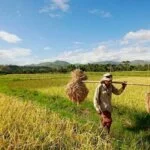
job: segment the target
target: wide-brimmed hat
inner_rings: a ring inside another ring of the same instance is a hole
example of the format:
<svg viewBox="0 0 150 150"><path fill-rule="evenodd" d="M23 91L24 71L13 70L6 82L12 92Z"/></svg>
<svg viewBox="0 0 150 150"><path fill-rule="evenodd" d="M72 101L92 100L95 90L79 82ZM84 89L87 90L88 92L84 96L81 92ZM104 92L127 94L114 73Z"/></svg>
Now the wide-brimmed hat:
<svg viewBox="0 0 150 150"><path fill-rule="evenodd" d="M106 73L103 75L103 79L102 77L101 82L104 81L112 81L112 74L110 73Z"/></svg>

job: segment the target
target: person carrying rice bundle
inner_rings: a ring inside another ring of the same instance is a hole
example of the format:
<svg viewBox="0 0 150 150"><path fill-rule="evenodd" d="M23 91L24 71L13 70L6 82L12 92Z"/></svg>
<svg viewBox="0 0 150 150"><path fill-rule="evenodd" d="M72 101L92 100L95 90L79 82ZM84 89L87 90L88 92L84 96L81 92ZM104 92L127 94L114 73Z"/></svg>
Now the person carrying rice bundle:
<svg viewBox="0 0 150 150"><path fill-rule="evenodd" d="M105 74L104 74L102 79L101 79L100 83L97 87L95 91L94 98L94 106L96 110L100 116L101 118L101 122L103 127L106 131L108 133L110 132L110 128L112 123L112 119L111 115L112 111L112 106L111 101L112 97L112 93L116 95L120 95L124 90L125 89L127 84L125 83L127 82L123 82L122 85L123 86L119 89L116 88L112 83L112 74L108 73L107 73Z"/></svg>

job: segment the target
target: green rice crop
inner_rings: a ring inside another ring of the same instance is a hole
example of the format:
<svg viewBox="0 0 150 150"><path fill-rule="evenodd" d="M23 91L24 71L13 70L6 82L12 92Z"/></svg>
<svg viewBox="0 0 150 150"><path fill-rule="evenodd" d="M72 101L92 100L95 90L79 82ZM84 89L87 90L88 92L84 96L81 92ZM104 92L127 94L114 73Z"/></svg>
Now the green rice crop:
<svg viewBox="0 0 150 150"><path fill-rule="evenodd" d="M4 122L5 122L8 116L13 114L13 109L15 109L14 117L18 118L17 114L26 113L31 114L32 110L37 109L41 113L33 112L37 115L34 123L20 118L18 124L21 124L21 129L26 129L26 134L21 133L22 137L18 136L21 142L18 146L25 145L24 149L38 149L36 146L38 145L40 149L48 149L48 146L52 146L51 149L127 149L138 150L136 149L146 150L150 149L150 114L147 113L145 107L145 94L150 91L150 87L132 86L128 85L125 91L119 96L113 95L112 101L113 107L113 122L109 139L103 133L100 122L100 119L93 106L93 97L95 89L97 85L95 82L94 84L88 83L86 84L89 90L90 91L86 100L78 106L69 100L65 93L65 87L70 79L70 74L27 74L23 75L6 75L0 76L0 92L9 96L1 96L6 98L2 101L5 98L1 98L3 105L3 110L5 105L5 108L9 110L7 115L3 116L7 111L5 110L2 116ZM150 84L149 72L124 72L116 72L113 73L115 81L126 81L129 83L137 83ZM40 121L50 117L53 125L51 129L55 130L55 122L59 121L67 124L68 129L60 129L54 132L59 135L58 131L62 132L60 137L55 139L56 138L49 133L49 129L44 126L40 128L45 128L45 132L38 132L41 130L33 126L43 125ZM8 124L11 124L7 128L14 137L15 133L14 134L16 124L15 119L9 117ZM100 80L102 73L87 73L89 80ZM53 142L43 141L39 138L40 135L51 138ZM75 138L71 133L74 127L74 123L78 127ZM31 138L33 143L26 147L26 140ZM1 147L7 149L10 142L8 137L6 146ZM26 105L30 105L32 109L25 109ZM1 129L4 128L4 123L0 123L1 125ZM4 104L7 98L10 103ZM120 89L121 85L114 85ZM35 132L31 133L30 127ZM3 137L5 132L1 130ZM11 101L15 101L15 104L12 104ZM23 149L23 147L14 148ZM6 105L10 105L8 109ZM19 107L16 109L16 104ZM4 111L0 110L1 114ZM38 144L35 144L36 139ZM43 144L47 145L42 147ZM43 116L39 115L43 113ZM27 118L31 115L27 115ZM14 122L14 126L11 126Z"/></svg>

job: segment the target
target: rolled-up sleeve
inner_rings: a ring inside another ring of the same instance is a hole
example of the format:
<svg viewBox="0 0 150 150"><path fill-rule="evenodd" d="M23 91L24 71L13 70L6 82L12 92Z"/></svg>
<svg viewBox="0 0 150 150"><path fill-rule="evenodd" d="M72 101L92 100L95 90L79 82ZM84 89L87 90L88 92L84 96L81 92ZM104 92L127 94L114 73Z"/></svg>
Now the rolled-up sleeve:
<svg viewBox="0 0 150 150"><path fill-rule="evenodd" d="M124 90L122 87L119 89L118 89L112 85L112 93L116 95L120 95Z"/></svg>
<svg viewBox="0 0 150 150"><path fill-rule="evenodd" d="M93 100L94 106L97 112L100 113L101 112L100 103L99 105L100 99L100 91L101 93L100 89L100 85L98 86L97 87L95 91L94 98Z"/></svg>

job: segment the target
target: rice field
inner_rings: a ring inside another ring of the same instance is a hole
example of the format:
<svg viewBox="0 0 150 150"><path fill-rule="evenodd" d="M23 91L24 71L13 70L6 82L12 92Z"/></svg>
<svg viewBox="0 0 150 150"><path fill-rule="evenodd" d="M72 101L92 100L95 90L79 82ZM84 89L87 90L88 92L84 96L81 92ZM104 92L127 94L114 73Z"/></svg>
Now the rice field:
<svg viewBox="0 0 150 150"><path fill-rule="evenodd" d="M100 123L100 119L93 106L93 97L95 89L97 85L96 83L87 83L86 85L89 90L89 94L85 101L78 106L69 100L65 93L65 89L66 85L70 79L70 74L19 74L15 75L1 75L0 80L0 149L45 149L43 150L51 149L57 150L61 149L72 150L98 150L100 149L105 150L118 149L122 150L126 149L137 150L150 150L150 114L146 113L145 99L146 93L150 91L150 87L138 86L127 86L126 90L119 96L113 95L112 101L113 105L113 122L110 135L108 137L103 130ZM114 80L121 81L126 81L129 83L137 83L150 84L150 73L146 72L119 72L113 73L114 77ZM89 80L100 80L102 73L87 73ZM119 88L120 84L115 86Z"/></svg>

